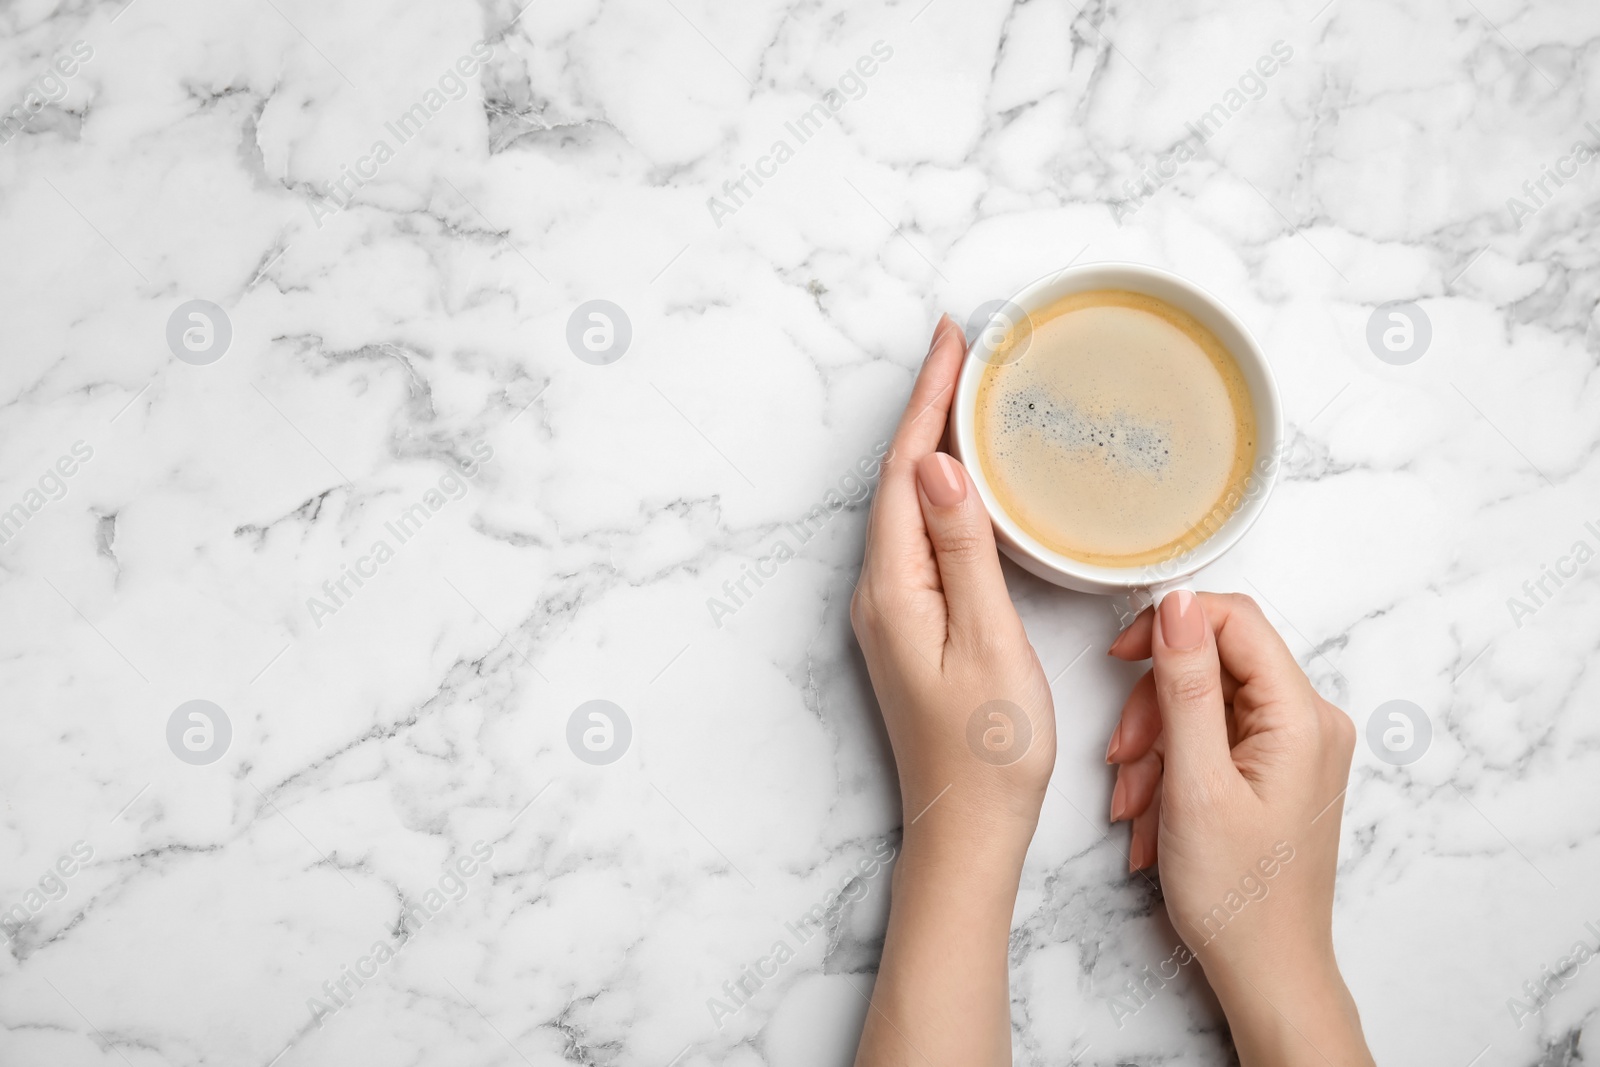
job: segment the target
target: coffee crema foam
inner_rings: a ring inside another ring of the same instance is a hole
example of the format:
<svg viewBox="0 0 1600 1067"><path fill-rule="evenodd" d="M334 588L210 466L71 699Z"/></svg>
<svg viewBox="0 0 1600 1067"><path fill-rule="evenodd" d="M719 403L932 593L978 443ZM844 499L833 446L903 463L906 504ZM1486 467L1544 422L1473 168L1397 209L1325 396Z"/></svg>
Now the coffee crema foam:
<svg viewBox="0 0 1600 1067"><path fill-rule="evenodd" d="M984 476L1003 509L1032 536L1051 549L1082 562L1107 567L1142 567L1188 552L1212 536L1245 497L1257 439L1255 411L1241 369L1223 344L1194 317L1153 297L1124 290L1105 289L1073 294L1031 315L1031 334L1007 336L981 377L976 401L975 438ZM1007 357L1008 346L1027 343L1020 357Z"/></svg>

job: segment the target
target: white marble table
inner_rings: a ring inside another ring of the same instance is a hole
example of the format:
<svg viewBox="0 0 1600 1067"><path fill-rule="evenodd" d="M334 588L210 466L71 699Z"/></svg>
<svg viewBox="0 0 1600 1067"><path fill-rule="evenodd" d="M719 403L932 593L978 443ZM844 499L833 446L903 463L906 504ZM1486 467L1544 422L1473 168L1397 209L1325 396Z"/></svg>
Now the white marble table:
<svg viewBox="0 0 1600 1067"><path fill-rule="evenodd" d="M1360 746L1347 798L1336 924L1339 951L1381 1064L1576 1065L1596 1041L1600 965L1574 963L1536 1004L1524 990L1600 939L1600 569L1598 165L1572 145L1600 146L1600 10L1592 3L1305 1L1277 4L711 4L703 0L325 5L304 1L23 3L0 9L0 316L0 676L3 680L0 1063L62 1065L558 1064L798 1067L849 1063L881 941L899 810L892 763L846 616L867 506L857 472L890 430L940 310L960 316L1069 261L1128 259L1170 267L1215 290L1257 331L1278 369L1295 449L1267 516L1201 584L1255 594L1321 689L1361 724L1392 699L1421 708L1432 742L1405 766ZM1215 1064L1231 1059L1214 1002L1189 969L1120 1021L1114 997L1176 944L1154 889L1123 871L1124 828L1107 833L1106 733L1134 672L1101 655L1117 624L1110 605L1007 571L1056 691L1062 750L1014 920L1013 1019L1018 1064ZM1400 354L1367 342L1374 313L1397 300L1425 327ZM612 702L609 764L584 746L607 744L588 701ZM755 968L769 975L737 1011L728 992Z"/></svg>

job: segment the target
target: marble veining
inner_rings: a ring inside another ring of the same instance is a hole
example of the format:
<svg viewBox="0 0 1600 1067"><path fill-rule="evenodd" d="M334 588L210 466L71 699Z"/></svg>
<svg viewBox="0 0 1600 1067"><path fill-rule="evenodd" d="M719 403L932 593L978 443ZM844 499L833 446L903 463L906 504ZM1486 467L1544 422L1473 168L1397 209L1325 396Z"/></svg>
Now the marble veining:
<svg viewBox="0 0 1600 1067"><path fill-rule="evenodd" d="M1584 1062L1600 1012L1600 908L1599 580L1599 9L1589 4L1379 2L721 4L690 0L180 4L88 1L0 9L0 670L7 706L0 758L0 1062L22 1064L557 1064L778 1067L848 1063L870 990L902 819L891 758L846 616L875 469L940 310L958 317L1070 262L1125 259L1165 266L1215 291L1257 334L1278 372L1292 447L1266 516L1200 583L1257 597L1319 687L1362 727L1387 701L1411 701L1432 729L1425 755L1398 766L1362 742L1347 795L1335 926L1339 952L1379 1063L1547 1067ZM1014 917L1012 1008L1019 1065L1229 1063L1225 1026L1199 975L1170 963L1177 941L1151 879L1125 875L1125 831L1108 831L1105 737L1134 671L1105 657L1120 607L1006 572L1056 693L1062 750Z"/></svg>

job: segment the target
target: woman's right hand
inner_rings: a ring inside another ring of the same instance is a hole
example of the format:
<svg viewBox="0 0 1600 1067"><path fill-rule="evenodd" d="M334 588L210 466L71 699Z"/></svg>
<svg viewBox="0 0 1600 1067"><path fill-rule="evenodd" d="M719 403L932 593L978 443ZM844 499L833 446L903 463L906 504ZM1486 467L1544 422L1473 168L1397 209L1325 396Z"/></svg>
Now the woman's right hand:
<svg viewBox="0 0 1600 1067"><path fill-rule="evenodd" d="M1347 715L1320 697L1261 611L1249 597L1176 591L1138 617L1111 647L1111 654L1126 660L1153 659L1152 670L1134 687L1107 755L1119 768L1114 817L1133 819L1133 867L1147 866L1158 858L1162 889L1172 922L1202 966L1226 1012L1243 1065L1371 1064L1355 1007L1337 968L1332 945L1332 907L1342 805L1357 732Z"/></svg>

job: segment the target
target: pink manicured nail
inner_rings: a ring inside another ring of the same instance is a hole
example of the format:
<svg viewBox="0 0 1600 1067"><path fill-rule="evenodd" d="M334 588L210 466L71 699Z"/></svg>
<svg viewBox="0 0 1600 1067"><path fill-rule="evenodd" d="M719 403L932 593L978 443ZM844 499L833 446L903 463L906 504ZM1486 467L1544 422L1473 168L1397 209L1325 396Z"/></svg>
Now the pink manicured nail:
<svg viewBox="0 0 1600 1067"><path fill-rule="evenodd" d="M1125 787L1123 779L1123 773L1119 768L1111 802L1110 817L1112 822L1120 821L1125 813Z"/></svg>
<svg viewBox="0 0 1600 1067"><path fill-rule="evenodd" d="M1105 759L1106 763L1110 764L1114 762L1114 758L1120 745L1120 735L1122 727L1120 721L1112 735L1108 744Z"/></svg>
<svg viewBox="0 0 1600 1067"><path fill-rule="evenodd" d="M1163 640L1169 648L1177 650L1191 650L1200 646L1204 638L1204 621L1195 595L1188 590L1175 590L1164 598L1159 609Z"/></svg>
<svg viewBox="0 0 1600 1067"><path fill-rule="evenodd" d="M946 329L946 320L950 318L947 313L942 314L935 327L928 351L925 357L925 362L932 355L938 344Z"/></svg>
<svg viewBox="0 0 1600 1067"><path fill-rule="evenodd" d="M1130 844L1129 865L1130 873L1137 871L1146 864L1144 841L1136 834Z"/></svg>
<svg viewBox="0 0 1600 1067"><path fill-rule="evenodd" d="M965 498L967 490L965 478L954 460L943 453L935 452L923 458L917 465L918 480L930 502L936 507L945 508L952 507L962 502Z"/></svg>

